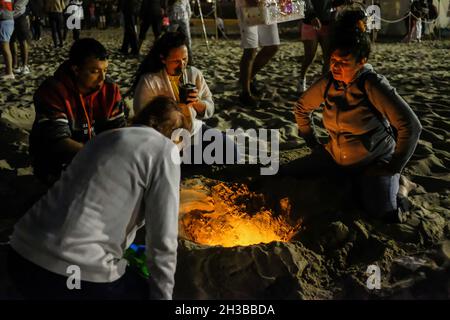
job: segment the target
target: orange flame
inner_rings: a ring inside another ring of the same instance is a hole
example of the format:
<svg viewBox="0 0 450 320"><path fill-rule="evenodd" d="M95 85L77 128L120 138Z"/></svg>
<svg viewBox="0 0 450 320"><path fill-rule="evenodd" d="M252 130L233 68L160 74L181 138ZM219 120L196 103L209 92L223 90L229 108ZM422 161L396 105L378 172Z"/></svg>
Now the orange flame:
<svg viewBox="0 0 450 320"><path fill-rule="evenodd" d="M301 222L290 223L289 218L291 207L288 198L280 200L280 215L275 216L273 210L265 208L265 200L263 195L248 191L248 186L235 184L229 186L223 183L219 183L211 187L209 194L203 190L183 189L181 195L181 210L182 216L180 220L180 234L193 241L201 244L213 246L219 245L224 247L247 246L260 243L268 243L274 241L289 242L299 229Z"/></svg>

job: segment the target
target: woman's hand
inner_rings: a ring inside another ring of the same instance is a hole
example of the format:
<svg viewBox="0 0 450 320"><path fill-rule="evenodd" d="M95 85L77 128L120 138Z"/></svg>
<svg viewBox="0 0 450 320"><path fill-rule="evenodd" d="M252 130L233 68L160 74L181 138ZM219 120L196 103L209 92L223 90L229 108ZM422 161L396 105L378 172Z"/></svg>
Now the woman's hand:
<svg viewBox="0 0 450 320"><path fill-rule="evenodd" d="M187 100L187 105L194 108L199 115L203 115L206 109L206 104L199 100L198 95L198 89L193 89L189 94Z"/></svg>
<svg viewBox="0 0 450 320"><path fill-rule="evenodd" d="M318 18L314 18L311 22L311 24L315 30L320 30L322 26L322 25L319 19Z"/></svg>
<svg viewBox="0 0 450 320"><path fill-rule="evenodd" d="M198 101L198 89L196 88L190 91L187 98L187 104L189 105Z"/></svg>

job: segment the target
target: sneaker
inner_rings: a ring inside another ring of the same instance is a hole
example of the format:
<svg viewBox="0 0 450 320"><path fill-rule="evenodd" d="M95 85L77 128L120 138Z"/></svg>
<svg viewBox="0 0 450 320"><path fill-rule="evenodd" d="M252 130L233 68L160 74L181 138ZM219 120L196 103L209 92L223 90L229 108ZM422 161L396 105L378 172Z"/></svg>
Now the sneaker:
<svg viewBox="0 0 450 320"><path fill-rule="evenodd" d="M15 68L13 69L15 74L21 74L22 72L22 67L21 66L17 68Z"/></svg>
<svg viewBox="0 0 450 320"><path fill-rule="evenodd" d="M239 102L240 102L242 106L249 107L257 107L258 105L258 100L257 100L253 97L251 95L242 93L239 97Z"/></svg>
<svg viewBox="0 0 450 320"><path fill-rule="evenodd" d="M0 77L0 80L14 80L15 78L14 74L7 74L9 75L4 75Z"/></svg>
<svg viewBox="0 0 450 320"><path fill-rule="evenodd" d="M301 94L307 90L307 87L306 78L304 78L300 80L298 84L297 89L298 93Z"/></svg>
<svg viewBox="0 0 450 320"><path fill-rule="evenodd" d="M23 66L22 71L22 75L26 75L31 73L30 69L29 69L28 65L24 65L26 66Z"/></svg>

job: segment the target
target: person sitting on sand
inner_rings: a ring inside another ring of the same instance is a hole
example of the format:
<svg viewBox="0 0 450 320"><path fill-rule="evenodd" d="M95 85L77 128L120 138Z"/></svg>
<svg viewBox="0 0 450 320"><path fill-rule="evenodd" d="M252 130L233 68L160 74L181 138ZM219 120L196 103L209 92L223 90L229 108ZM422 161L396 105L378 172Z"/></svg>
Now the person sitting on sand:
<svg viewBox="0 0 450 320"><path fill-rule="evenodd" d="M310 156L293 162L287 167L283 169L285 173L300 175L340 171L350 177L364 209L373 216L393 222L403 222L407 215L399 207L397 200L400 174L415 150L422 127L415 113L383 76L377 74L367 62L370 54L370 40L366 32L363 11L343 11L336 24L331 44L330 72L312 85L299 99L294 110L300 136L304 138L308 146L313 150ZM328 144L321 145L315 135L310 116L323 102L323 124L329 135Z"/></svg>
<svg viewBox="0 0 450 320"><path fill-rule="evenodd" d="M75 42L70 50L69 59L59 66L54 75L43 82L37 90L34 96L34 103L36 116L30 136L30 152L35 175L46 184L51 184L58 179L61 172L85 143L97 134L108 129L118 128L126 125L125 108L118 86L106 77L108 65L108 55L104 46L95 39L85 38Z"/></svg>
<svg viewBox="0 0 450 320"><path fill-rule="evenodd" d="M189 129L188 123L175 102L168 97L156 97L134 120L134 126L112 130L98 136L87 144L76 156L59 181L25 215L15 226L10 241L8 260L8 269L18 293L29 299L147 299L172 299L177 250L180 173L178 147L169 139L175 129ZM128 267L123 253L133 243L137 230L146 223L147 265L150 276L148 280ZM74 270L79 270L79 283L70 276L75 276Z"/></svg>
<svg viewBox="0 0 450 320"><path fill-rule="evenodd" d="M163 95L175 99L179 104L185 114L192 122L192 127L191 136L193 141L192 148L196 145L198 141L202 141L202 150L206 145L202 138L206 130L216 131L217 135L225 139L224 134L217 130L209 127L200 119L210 118L214 112L214 104L211 92L205 80L201 71L192 66L187 66L189 58L187 43L187 37L180 31L174 32L167 32L154 42L153 46L138 69L131 92L135 91L133 105L136 114L150 101L156 96ZM183 99L180 89L183 83L183 79L188 83L192 84L192 87ZM224 164L227 150L224 150L223 155L217 164ZM224 139L223 146L225 147L233 145L233 143L227 144ZM237 152L235 149L229 151Z"/></svg>

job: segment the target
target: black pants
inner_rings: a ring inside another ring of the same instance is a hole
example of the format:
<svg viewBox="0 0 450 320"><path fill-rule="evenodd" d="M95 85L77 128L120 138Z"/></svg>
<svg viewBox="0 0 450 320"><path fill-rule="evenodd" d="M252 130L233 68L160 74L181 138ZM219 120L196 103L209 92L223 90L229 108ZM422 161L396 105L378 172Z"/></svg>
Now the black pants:
<svg viewBox="0 0 450 320"><path fill-rule="evenodd" d="M140 27L139 38L141 41L145 40L146 36L146 34L150 26L152 26L152 29L154 36L155 39L158 38L162 31L162 16L160 15L152 15L146 17L142 19Z"/></svg>
<svg viewBox="0 0 450 320"><path fill-rule="evenodd" d="M31 24L31 28L33 39L34 40L39 40L41 37L41 21L40 17L35 16L33 17L32 18Z"/></svg>
<svg viewBox="0 0 450 320"><path fill-rule="evenodd" d="M79 40L80 36L80 30L76 28L75 27L72 31L73 39L75 41ZM67 37L68 29L66 28L64 28L64 36L63 34L64 41L65 41Z"/></svg>
<svg viewBox="0 0 450 320"><path fill-rule="evenodd" d="M62 32L63 24L63 14L61 13L52 12L50 13L49 14L49 19L52 35L53 43L55 48L58 46L63 46L63 30Z"/></svg>
<svg viewBox="0 0 450 320"><path fill-rule="evenodd" d="M124 32L123 41L122 45L121 50L123 53L128 53L129 48L131 48L131 54L138 54L138 42L136 30L136 17L132 15L124 15Z"/></svg>
<svg viewBox="0 0 450 320"><path fill-rule="evenodd" d="M10 248L8 254L7 262L9 275L15 288L20 295L20 298L35 300L92 300L96 299L103 300L143 300L148 298L148 285L146 280L128 268L126 272L122 277L115 281L110 283L97 283L85 281L81 281L80 289L68 289L67 284L68 277L51 272L27 260L17 253L14 249Z"/></svg>

